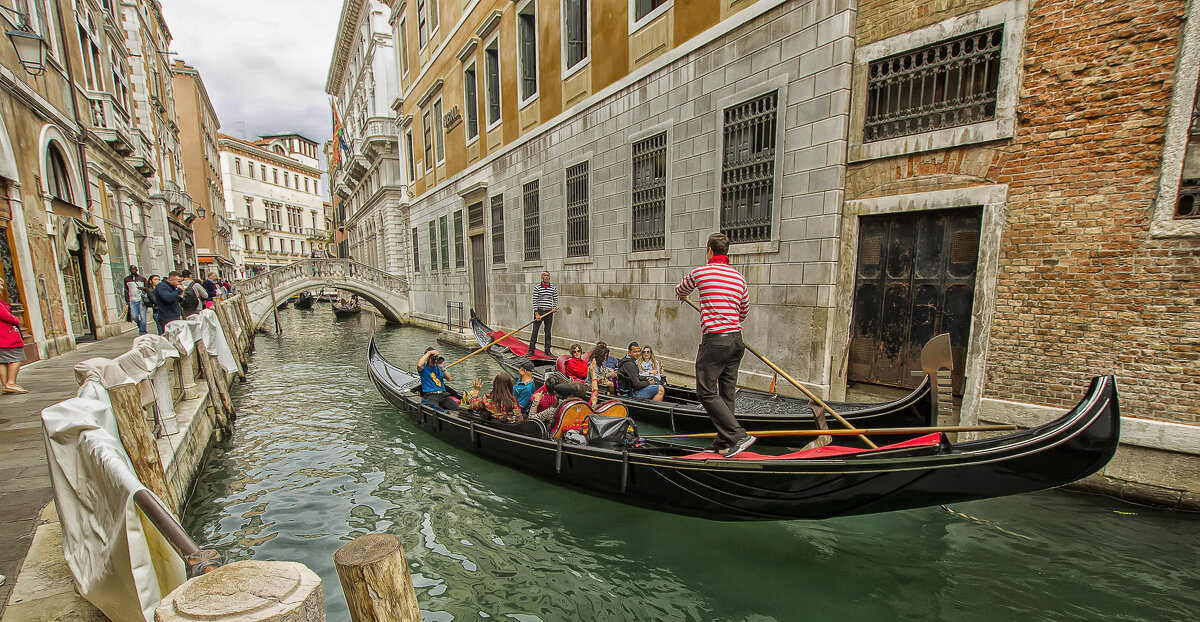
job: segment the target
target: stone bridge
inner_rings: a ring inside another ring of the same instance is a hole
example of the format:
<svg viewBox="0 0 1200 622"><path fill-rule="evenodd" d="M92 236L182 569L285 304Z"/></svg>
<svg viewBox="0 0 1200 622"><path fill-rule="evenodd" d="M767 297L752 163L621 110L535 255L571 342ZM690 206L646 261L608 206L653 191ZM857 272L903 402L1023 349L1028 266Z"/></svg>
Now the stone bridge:
<svg viewBox="0 0 1200 622"><path fill-rule="evenodd" d="M405 279L348 259L313 258L300 260L279 268L275 268L252 278L233 282L235 291L245 295L255 328L261 328L270 316L273 302L280 303L300 291L338 288L355 293L376 307L389 322L399 322L410 313L408 293L409 287Z"/></svg>

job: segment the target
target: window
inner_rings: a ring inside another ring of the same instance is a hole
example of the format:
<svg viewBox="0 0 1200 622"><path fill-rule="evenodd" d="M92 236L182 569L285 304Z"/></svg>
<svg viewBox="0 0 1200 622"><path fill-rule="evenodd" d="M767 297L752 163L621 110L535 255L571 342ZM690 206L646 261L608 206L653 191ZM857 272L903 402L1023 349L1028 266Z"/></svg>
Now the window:
<svg viewBox="0 0 1200 622"><path fill-rule="evenodd" d="M424 110L422 117L423 122L425 171L427 172L433 169L433 157L432 150L433 146L432 133L432 127L429 110Z"/></svg>
<svg viewBox="0 0 1200 622"><path fill-rule="evenodd" d="M866 113L863 138L863 143L905 136L992 120L996 115L1001 52L1005 28L1001 25L870 62L868 66Z"/></svg>
<svg viewBox="0 0 1200 622"><path fill-rule="evenodd" d="M307 193L311 192L310 191L310 179L306 177L304 179L304 191Z"/></svg>
<svg viewBox="0 0 1200 622"><path fill-rule="evenodd" d="M500 84L500 66L498 52L498 39L494 39L485 51L485 62L486 78L485 82L487 117L487 124L489 129L499 123L501 115Z"/></svg>
<svg viewBox="0 0 1200 622"><path fill-rule="evenodd" d="M524 231L524 261L540 260L540 229L539 182L535 180L523 185Z"/></svg>
<svg viewBox="0 0 1200 622"><path fill-rule="evenodd" d="M632 251L660 250L665 248L666 165L666 131L633 144L632 220L633 224Z"/></svg>
<svg viewBox="0 0 1200 622"><path fill-rule="evenodd" d="M436 161L439 165L445 161L444 140L442 99L439 97L433 104L434 141Z"/></svg>
<svg viewBox="0 0 1200 622"><path fill-rule="evenodd" d="M128 70L124 58L117 54L116 49L110 49L110 63L113 80L113 95L115 96L117 103L123 110L128 111L132 109L130 104L129 97L130 90L128 78Z"/></svg>
<svg viewBox="0 0 1200 622"><path fill-rule="evenodd" d="M461 268L465 267L465 259L463 235L463 212L460 210L454 213L454 237L455 259L455 268Z"/></svg>
<svg viewBox="0 0 1200 622"><path fill-rule="evenodd" d="M79 7L77 11L78 26L78 32L83 59L83 66L86 84L89 90L99 91L103 89L100 46L96 39L95 26L89 13L84 7Z"/></svg>
<svg viewBox="0 0 1200 622"><path fill-rule="evenodd" d="M589 230L588 225L589 215L588 211L589 207L588 174L589 165L586 161L567 168L566 173L567 243L567 257L580 257L589 255Z"/></svg>
<svg viewBox="0 0 1200 622"><path fill-rule="evenodd" d="M260 165L261 180L265 182L266 180L267 182L267 167L264 165Z"/></svg>
<svg viewBox="0 0 1200 622"><path fill-rule="evenodd" d="M288 186L289 184L289 174L286 170L283 173L284 186Z"/></svg>
<svg viewBox="0 0 1200 622"><path fill-rule="evenodd" d="M438 30L440 20L439 11L438 0L427 0L428 4L430 31L431 34Z"/></svg>
<svg viewBox="0 0 1200 622"><path fill-rule="evenodd" d="M564 30L565 34L565 52L564 57L566 61L565 67L569 69L574 67L588 57L588 0L565 0Z"/></svg>
<svg viewBox="0 0 1200 622"><path fill-rule="evenodd" d="M648 16L657 9L667 4L667 0L633 0L634 6L634 21L640 21Z"/></svg>
<svg viewBox="0 0 1200 622"><path fill-rule="evenodd" d="M257 251L262 252L264 247L263 246L263 240L262 236L256 236L257 246Z"/></svg>
<svg viewBox="0 0 1200 622"><path fill-rule="evenodd" d="M428 236L430 248L430 267L431 271L437 270L438 263L437 240L436 222L432 219L428 224Z"/></svg>
<svg viewBox="0 0 1200 622"><path fill-rule="evenodd" d="M765 95L724 110L723 155L721 194L720 228L730 239L731 243L769 241L771 237L772 205L774 193L776 126L778 91Z"/></svg>
<svg viewBox="0 0 1200 622"><path fill-rule="evenodd" d="M414 227L412 231L413 268L413 272L420 272L420 260L419 241L418 228Z"/></svg>
<svg viewBox="0 0 1200 622"><path fill-rule="evenodd" d="M447 216L441 216L439 220L441 269L444 271L448 270L450 266L449 261L449 228Z"/></svg>
<svg viewBox="0 0 1200 622"><path fill-rule="evenodd" d="M235 173L239 175L242 174L241 159L239 158L234 158Z"/></svg>
<svg viewBox="0 0 1200 622"><path fill-rule="evenodd" d="M279 181L279 173L278 169L274 168L272 168L272 173L273 183L277 185L278 185Z"/></svg>
<svg viewBox="0 0 1200 622"><path fill-rule="evenodd" d="M49 192L53 198L69 203L73 203L69 176L65 158L56 145L50 145L47 152L49 177L47 183Z"/></svg>
<svg viewBox="0 0 1200 622"><path fill-rule="evenodd" d="M503 195L493 195L491 199L492 252L493 264L505 264L504 229Z"/></svg>
<svg viewBox="0 0 1200 622"><path fill-rule="evenodd" d="M399 36L400 59L403 76L409 72L409 67L407 43L406 20L401 20L398 28Z"/></svg>
<svg viewBox="0 0 1200 622"><path fill-rule="evenodd" d="M417 0L418 32L418 44L420 49L424 49L428 40L426 5L426 0Z"/></svg>
<svg viewBox="0 0 1200 622"><path fill-rule="evenodd" d="M468 143L478 137L478 112L476 66L472 62L464 72L464 102L466 129L466 136Z"/></svg>
<svg viewBox="0 0 1200 622"><path fill-rule="evenodd" d="M415 171L415 157L413 149L413 135L411 129L407 129L405 135L407 155L408 176L408 180L410 183L414 182L416 178Z"/></svg>
<svg viewBox="0 0 1200 622"><path fill-rule="evenodd" d="M528 2L518 15L517 32L520 75L520 98L523 104L533 98L537 93L538 86L537 81L536 3Z"/></svg>
<svg viewBox="0 0 1200 622"><path fill-rule="evenodd" d="M247 250L251 249L250 248L250 239L248 235L249 234L244 234L244 248Z"/></svg>

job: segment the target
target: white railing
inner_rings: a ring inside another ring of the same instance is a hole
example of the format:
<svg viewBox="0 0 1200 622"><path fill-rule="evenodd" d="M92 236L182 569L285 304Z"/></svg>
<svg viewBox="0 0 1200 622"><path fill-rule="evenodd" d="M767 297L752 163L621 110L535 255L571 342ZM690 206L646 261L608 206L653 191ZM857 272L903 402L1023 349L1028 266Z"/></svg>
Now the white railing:
<svg viewBox="0 0 1200 622"><path fill-rule="evenodd" d="M311 258L299 260L279 268L275 268L251 278L234 282L235 291L246 295L248 299L256 299L260 296L269 295L272 286L278 293L292 283L304 280L341 280L352 281L385 294L401 293L410 290L407 280L370 266L347 259L325 258Z"/></svg>

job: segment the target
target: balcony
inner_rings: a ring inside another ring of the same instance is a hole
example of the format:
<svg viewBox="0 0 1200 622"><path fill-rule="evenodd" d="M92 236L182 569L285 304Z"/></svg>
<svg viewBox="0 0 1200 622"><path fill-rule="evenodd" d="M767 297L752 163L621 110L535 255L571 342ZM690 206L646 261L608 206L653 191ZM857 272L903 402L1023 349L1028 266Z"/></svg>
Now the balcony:
<svg viewBox="0 0 1200 622"><path fill-rule="evenodd" d="M189 222L194 219L196 215L193 201L189 195L181 189L175 182L168 180L163 180L161 184L161 188L156 197L165 202L171 214L176 216L180 216L185 222Z"/></svg>
<svg viewBox="0 0 1200 622"><path fill-rule="evenodd" d="M86 96L89 103L92 131L123 157L127 157L134 153L135 149L129 115L117 104L113 95L107 92L87 91Z"/></svg>
<svg viewBox="0 0 1200 622"><path fill-rule="evenodd" d="M133 141L134 145L134 150L132 154L125 159L132 166L144 177L149 178L154 176L156 172L156 164L153 147L150 141L139 128L133 132L136 136L136 140Z"/></svg>
<svg viewBox="0 0 1200 622"><path fill-rule="evenodd" d="M324 229L310 228L305 228L304 233L305 237L310 240L328 240L329 232Z"/></svg>
<svg viewBox="0 0 1200 622"><path fill-rule="evenodd" d="M372 117L367 119L361 142L365 157L369 160L373 160L382 155L390 152L398 146L398 135L393 119L385 117Z"/></svg>

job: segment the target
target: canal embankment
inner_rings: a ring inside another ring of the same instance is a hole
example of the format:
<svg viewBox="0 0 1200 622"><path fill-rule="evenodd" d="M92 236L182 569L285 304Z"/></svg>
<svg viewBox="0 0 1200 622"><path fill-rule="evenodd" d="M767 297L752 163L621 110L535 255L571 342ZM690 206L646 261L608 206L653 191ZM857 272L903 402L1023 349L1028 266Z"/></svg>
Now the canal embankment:
<svg viewBox="0 0 1200 622"><path fill-rule="evenodd" d="M84 346L64 356L30 365L20 377L31 393L15 397L5 396L5 413L0 420L0 448L13 458L5 461L0 489L0 530L11 537L0 538L0 573L8 576L1 595L3 621L54 619L69 615L72 619L102 620L107 618L79 593L63 552L63 529L56 504L41 411L72 399L86 380L96 380L107 389L124 446L138 478L178 517L210 446L224 434L228 434L235 415L228 389L245 373L246 358L253 342L249 319L238 299L222 302L210 317L171 333L171 339L152 336L139 338L134 330Z"/></svg>

